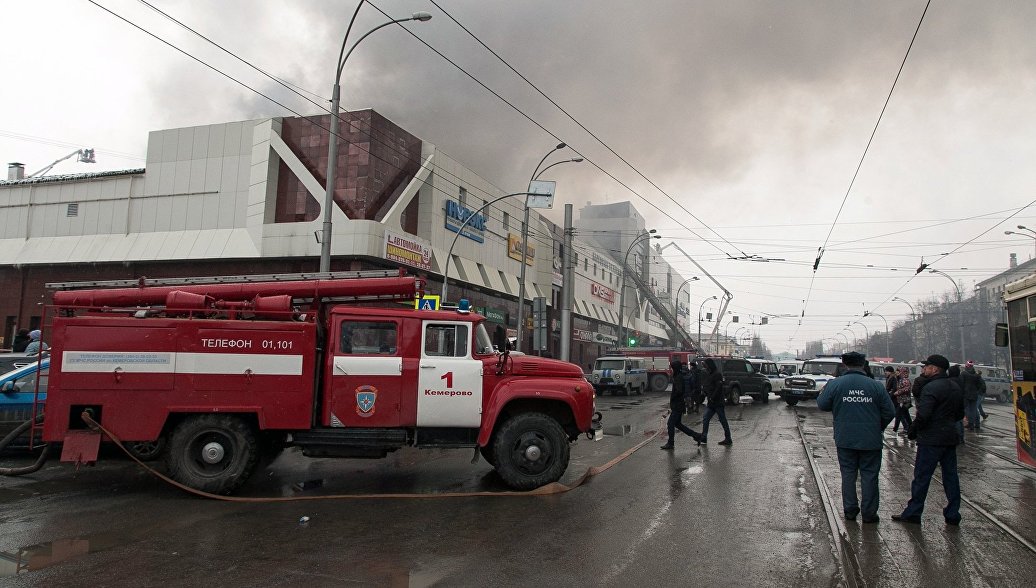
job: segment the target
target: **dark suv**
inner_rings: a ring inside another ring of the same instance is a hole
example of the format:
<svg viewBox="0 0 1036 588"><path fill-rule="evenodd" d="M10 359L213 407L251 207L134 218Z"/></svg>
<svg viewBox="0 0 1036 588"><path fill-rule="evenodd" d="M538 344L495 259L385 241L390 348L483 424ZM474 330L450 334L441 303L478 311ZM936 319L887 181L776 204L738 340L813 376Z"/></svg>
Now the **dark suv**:
<svg viewBox="0 0 1036 588"><path fill-rule="evenodd" d="M728 404L739 404L741 395L749 395L758 403L767 403L772 387L767 377L759 372L755 368L747 359L736 357L712 357L722 373L724 380L724 392Z"/></svg>

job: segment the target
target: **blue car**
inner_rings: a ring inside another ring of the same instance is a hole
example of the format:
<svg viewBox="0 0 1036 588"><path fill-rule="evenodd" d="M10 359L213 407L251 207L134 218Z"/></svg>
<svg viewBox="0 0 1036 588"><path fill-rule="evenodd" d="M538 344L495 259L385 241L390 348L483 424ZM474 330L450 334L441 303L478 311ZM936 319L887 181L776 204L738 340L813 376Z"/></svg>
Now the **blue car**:
<svg viewBox="0 0 1036 588"><path fill-rule="evenodd" d="M40 362L33 361L0 375L0 438L5 436L19 425L32 418L34 393L39 379L39 401L45 401L49 370L50 358L45 356Z"/></svg>

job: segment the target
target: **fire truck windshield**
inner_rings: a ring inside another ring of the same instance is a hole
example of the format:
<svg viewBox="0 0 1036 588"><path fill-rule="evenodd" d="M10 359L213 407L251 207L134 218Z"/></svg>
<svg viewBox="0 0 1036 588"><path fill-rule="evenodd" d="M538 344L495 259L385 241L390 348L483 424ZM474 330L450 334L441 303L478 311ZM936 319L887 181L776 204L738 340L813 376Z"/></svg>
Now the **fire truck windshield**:
<svg viewBox="0 0 1036 588"><path fill-rule="evenodd" d="M475 349L477 354L494 354L494 348L491 337L489 335L485 327L484 323L479 323L475 329Z"/></svg>

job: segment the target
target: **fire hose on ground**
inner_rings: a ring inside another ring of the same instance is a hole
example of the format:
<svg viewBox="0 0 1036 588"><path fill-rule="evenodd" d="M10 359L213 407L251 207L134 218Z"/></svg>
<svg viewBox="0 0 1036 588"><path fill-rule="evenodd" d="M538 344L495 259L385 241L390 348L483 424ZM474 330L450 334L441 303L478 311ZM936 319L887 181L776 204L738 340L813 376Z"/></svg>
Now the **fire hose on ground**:
<svg viewBox="0 0 1036 588"><path fill-rule="evenodd" d="M87 411L81 414L83 420L91 429L103 433L134 461L152 475L188 493L207 498L229 502L248 503L291 502L318 500L353 499L434 498L527 496L539 496L566 493L584 484L591 478L606 471L629 457L644 446L654 440L661 432L661 428L647 438L600 466L589 467L582 475L569 485L554 482L531 491L507 491L493 492L487 491L439 493L433 494L411 493L351 494L313 496L275 497L242 497L221 495L200 491L185 485L152 468L130 452L118 437L102 425L94 420ZM33 465L19 468L0 468L0 475L16 476L35 472L42 467L47 455L47 445L41 451L41 455ZM31 421L26 421L0 442L0 452L4 449L8 443L29 428Z"/></svg>
<svg viewBox="0 0 1036 588"><path fill-rule="evenodd" d="M40 447L40 454L32 465L20 467L0 467L0 475L9 476L19 476L33 473L39 470L43 465L47 459L49 454L49 445L45 444ZM4 451L10 443L25 433L33 424L32 420L28 420L23 423L13 430L0 441L0 454ZM38 415L36 420L38 424L42 422L42 415Z"/></svg>

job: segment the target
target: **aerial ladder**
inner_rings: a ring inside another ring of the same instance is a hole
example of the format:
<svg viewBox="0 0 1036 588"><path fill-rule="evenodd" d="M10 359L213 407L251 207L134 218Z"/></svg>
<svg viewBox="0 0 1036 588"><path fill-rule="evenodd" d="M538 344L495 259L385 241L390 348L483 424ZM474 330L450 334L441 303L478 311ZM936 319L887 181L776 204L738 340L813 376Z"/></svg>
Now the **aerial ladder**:
<svg viewBox="0 0 1036 588"><path fill-rule="evenodd" d="M95 150L91 148L85 149L78 149L67 155L54 161L45 167L29 175L26 179L36 177L43 176L58 164L77 155L77 161L83 163L96 163L95 158Z"/></svg>

